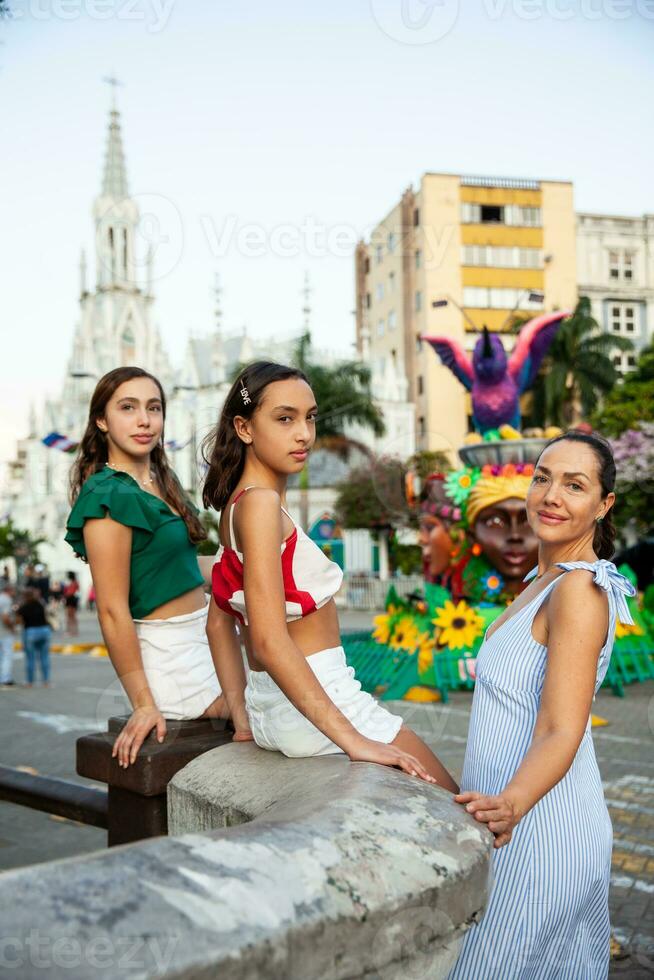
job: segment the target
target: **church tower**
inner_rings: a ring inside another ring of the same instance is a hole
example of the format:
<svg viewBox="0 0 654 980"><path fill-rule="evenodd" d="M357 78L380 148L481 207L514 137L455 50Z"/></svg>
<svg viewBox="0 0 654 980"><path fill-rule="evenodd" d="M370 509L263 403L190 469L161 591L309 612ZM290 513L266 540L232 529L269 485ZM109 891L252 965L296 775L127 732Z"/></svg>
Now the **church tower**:
<svg viewBox="0 0 654 980"><path fill-rule="evenodd" d="M135 272L135 240L139 219L137 204L129 197L120 125L119 114L115 106L111 108L101 193L95 200L93 211L95 221L96 267L96 286L98 290L117 289L138 291Z"/></svg>
<svg viewBox="0 0 654 980"><path fill-rule="evenodd" d="M172 381L172 371L162 347L158 330L151 320L153 298L151 289L153 256L140 241L138 205L129 192L119 113L114 100L110 109L100 193L93 203L95 266L95 288L88 289L86 261L83 256L80 267L80 319L75 329L63 400L68 407L68 424L78 429L76 405L86 404L97 379L118 366L137 365L153 373L167 389ZM146 281L141 284L138 273L142 268ZM113 86L117 85L116 79L107 79Z"/></svg>

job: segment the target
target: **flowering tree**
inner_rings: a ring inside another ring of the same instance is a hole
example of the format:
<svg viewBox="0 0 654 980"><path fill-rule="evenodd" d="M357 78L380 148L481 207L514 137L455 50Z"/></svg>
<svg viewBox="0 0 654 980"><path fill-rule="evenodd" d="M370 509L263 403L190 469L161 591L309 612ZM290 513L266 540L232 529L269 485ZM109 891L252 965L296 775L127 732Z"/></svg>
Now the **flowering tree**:
<svg viewBox="0 0 654 980"><path fill-rule="evenodd" d="M618 495L616 505L616 520L618 524L633 523L639 533L646 533L654 523L654 422L640 422L637 429L629 429L611 443L617 468L616 491Z"/></svg>

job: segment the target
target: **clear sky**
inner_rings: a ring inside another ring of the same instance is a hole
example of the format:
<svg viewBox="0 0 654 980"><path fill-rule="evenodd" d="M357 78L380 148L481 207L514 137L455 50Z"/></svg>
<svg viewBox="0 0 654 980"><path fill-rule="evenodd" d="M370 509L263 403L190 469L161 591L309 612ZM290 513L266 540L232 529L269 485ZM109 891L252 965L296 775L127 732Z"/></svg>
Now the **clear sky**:
<svg viewBox="0 0 654 980"><path fill-rule="evenodd" d="M258 336L287 334L300 328L304 271L312 275L313 336L318 345L347 351L354 340L352 243L382 216L425 170L574 180L576 209L626 214L653 213L654 0L412 0L332 0L328 3L204 0L9 0L15 18L0 23L0 89L3 144L0 190L0 460L10 457L15 437L25 433L29 402L59 390L77 316L79 250L86 246L93 280L92 202L100 187L110 94L101 77L114 73L124 82L118 93L131 194L158 220L156 319L173 362L180 362L189 330L207 331L212 325L214 271L222 276L225 329L247 328Z"/></svg>

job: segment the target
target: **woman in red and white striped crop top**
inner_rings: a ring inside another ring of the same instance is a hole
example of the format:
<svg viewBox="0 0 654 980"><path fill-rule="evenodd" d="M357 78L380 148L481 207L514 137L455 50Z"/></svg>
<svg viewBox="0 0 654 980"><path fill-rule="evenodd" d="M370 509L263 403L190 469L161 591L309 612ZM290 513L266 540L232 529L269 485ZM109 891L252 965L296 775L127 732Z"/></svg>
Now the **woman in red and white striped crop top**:
<svg viewBox="0 0 654 980"><path fill-rule="evenodd" d="M342 583L343 573L337 563L328 559L324 553L306 534L298 525L293 524L293 531L281 544L281 563L285 600L286 621L291 622L303 618L328 603L338 591ZM229 507L229 526L228 545L220 546L213 569L212 588L214 599L220 608L236 617L242 624L247 625L247 612L243 587L243 554L235 549L233 523L236 504L246 492L255 488L248 485L237 493ZM281 511L293 522L289 512L282 506Z"/></svg>
<svg viewBox="0 0 654 980"><path fill-rule="evenodd" d="M299 758L344 752L354 761L366 761L393 766L457 792L457 785L430 749L408 728L360 687L342 649L334 596L342 584L342 571L294 522L284 504L288 477L301 471L316 438L317 405L306 377L300 370L261 360L245 368L228 393L218 425L204 445L208 467L203 490L204 505L221 512L219 535L221 543L213 569L207 632L218 676L235 725L235 739L253 738L259 747ZM241 652L236 622L247 653L247 668Z"/></svg>

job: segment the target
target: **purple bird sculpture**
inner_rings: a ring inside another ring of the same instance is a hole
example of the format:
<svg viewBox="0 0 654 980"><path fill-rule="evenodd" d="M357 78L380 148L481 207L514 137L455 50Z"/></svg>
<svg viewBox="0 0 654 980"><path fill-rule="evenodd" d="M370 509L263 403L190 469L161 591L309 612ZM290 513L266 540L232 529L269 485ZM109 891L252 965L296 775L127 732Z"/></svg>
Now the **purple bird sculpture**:
<svg viewBox="0 0 654 980"><path fill-rule="evenodd" d="M482 337L476 343L471 360L468 354L458 342L443 336L422 336L434 349L444 365L448 367L471 394L475 429L482 433L507 423L519 430L521 423L519 396L532 385L542 361L562 321L572 315L570 311L542 315L531 320L521 329L513 351L508 359L501 340L497 334L491 334L484 325Z"/></svg>

